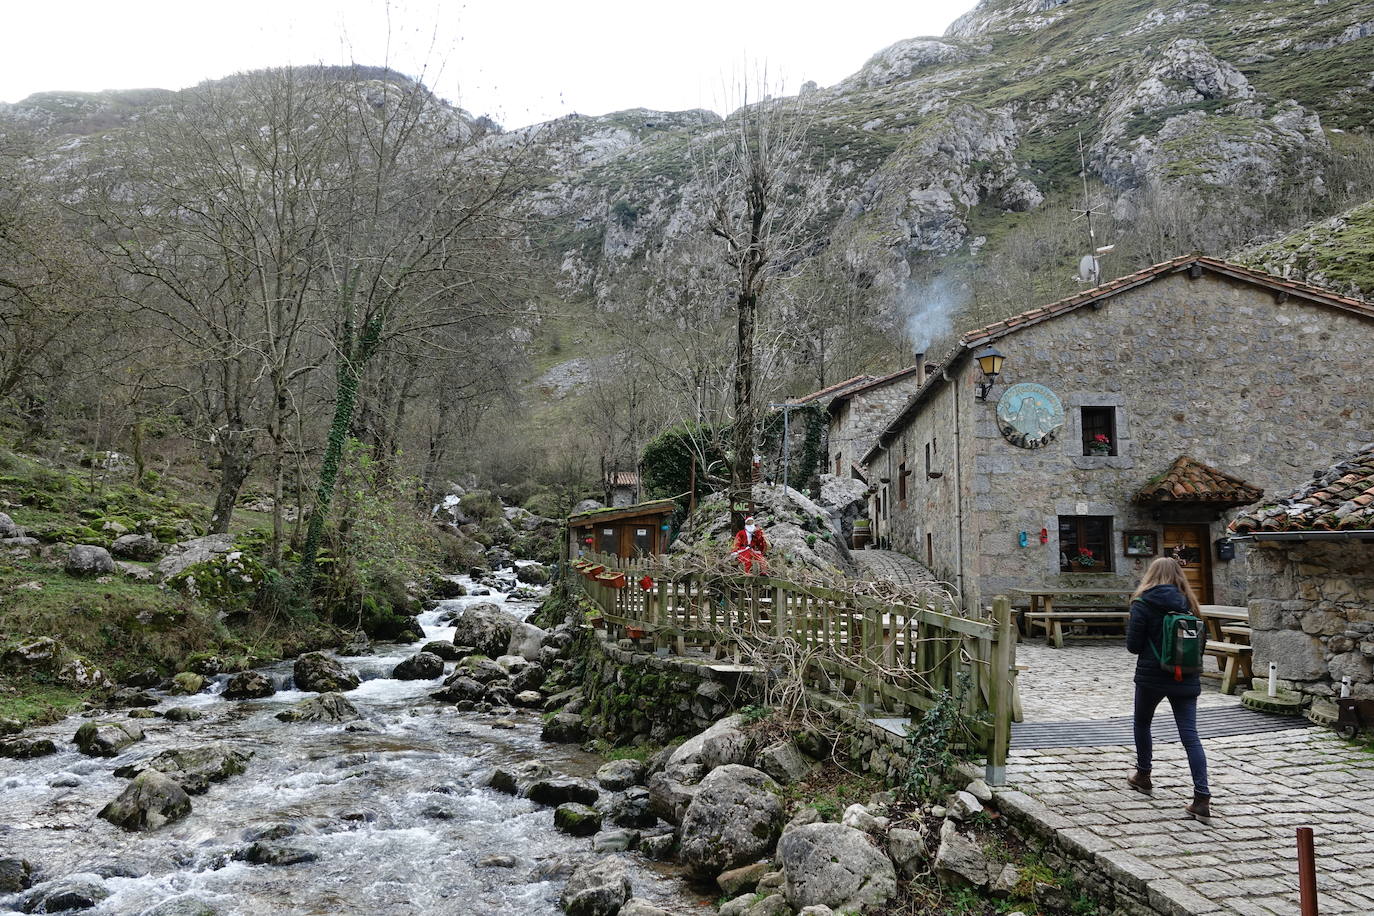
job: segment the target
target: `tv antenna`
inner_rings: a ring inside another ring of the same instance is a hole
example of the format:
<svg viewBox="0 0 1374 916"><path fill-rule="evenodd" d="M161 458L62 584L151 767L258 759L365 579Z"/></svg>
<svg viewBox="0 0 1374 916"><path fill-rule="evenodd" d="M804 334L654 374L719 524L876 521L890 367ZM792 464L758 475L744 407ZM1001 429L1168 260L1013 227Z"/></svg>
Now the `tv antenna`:
<svg viewBox="0 0 1374 916"><path fill-rule="evenodd" d="M1086 157L1082 132L1078 133L1078 150L1080 157L1080 174L1082 185L1082 207L1071 209L1076 215L1073 221L1085 220L1089 242L1089 252L1080 259L1076 281L1095 286L1101 282L1100 257L1114 250L1114 244L1098 246L1093 223L1093 215L1103 215L1101 211L1092 206L1087 180Z"/></svg>

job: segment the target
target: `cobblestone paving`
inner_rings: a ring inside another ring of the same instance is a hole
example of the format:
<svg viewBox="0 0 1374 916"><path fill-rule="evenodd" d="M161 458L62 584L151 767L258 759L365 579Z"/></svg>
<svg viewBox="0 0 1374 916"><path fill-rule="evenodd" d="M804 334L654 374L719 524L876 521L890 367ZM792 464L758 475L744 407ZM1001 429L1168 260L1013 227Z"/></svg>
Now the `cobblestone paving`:
<svg viewBox="0 0 1374 916"><path fill-rule="evenodd" d="M1126 652L1123 639L1067 640L1064 649L1048 648L1042 639L1024 640L1017 645L1016 658L1020 670L1016 678L1026 721L1031 722L1113 718L1132 714L1135 657ZM1238 698L1219 693L1219 679L1204 678L1200 707L1225 706L1238 703ZM1164 703L1160 714L1168 715L1168 706Z"/></svg>
<svg viewBox="0 0 1374 916"><path fill-rule="evenodd" d="M1292 916L1298 912L1295 827L1314 827L1321 916L1374 913L1374 753L1345 743L1323 728L1296 731L1206 740L1215 812L1210 826L1201 825L1182 814L1192 791L1182 747L1177 743L1155 745L1154 796L1149 798L1127 789L1124 779L1134 757L1131 747L1014 750L1009 763L1009 782L1067 818L1103 850L1129 853L1185 885L1197 898L1189 902L1192 913L1234 916Z"/></svg>
<svg viewBox="0 0 1374 916"><path fill-rule="evenodd" d="M1204 740L1214 800L1212 825L1206 827L1185 817L1182 808L1190 800L1191 784L1181 744L1155 743L1154 797L1145 797L1128 789L1123 779L1135 761L1132 747L1012 749L1008 770L1009 783L1073 822L1075 834L1106 853L1128 852L1190 890L1190 912L1210 916L1292 916L1298 912L1295 827L1311 826L1315 829L1321 915L1374 914L1374 753L1343 742L1327 729L1312 729ZM1017 645L1018 684L1027 721L1068 721L1110 718L1131 713L1133 660L1119 640L1072 642L1058 650L1034 640ZM1205 679L1200 706L1225 706L1239 699L1218 693L1216 680ZM1169 715L1164 704L1157 715Z"/></svg>
<svg viewBox="0 0 1374 916"><path fill-rule="evenodd" d="M920 562L900 552L872 549L852 550L851 555L856 565L858 578L879 581L889 581L899 585L919 585L940 581Z"/></svg>

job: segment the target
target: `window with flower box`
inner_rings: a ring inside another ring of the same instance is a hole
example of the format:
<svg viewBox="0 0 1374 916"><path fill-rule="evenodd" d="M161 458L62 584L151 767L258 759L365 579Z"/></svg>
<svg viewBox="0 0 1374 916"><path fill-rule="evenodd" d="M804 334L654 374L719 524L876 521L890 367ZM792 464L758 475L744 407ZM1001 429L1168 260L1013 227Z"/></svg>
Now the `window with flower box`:
<svg viewBox="0 0 1374 916"><path fill-rule="evenodd" d="M1115 407L1082 407L1081 412L1082 454L1086 456L1114 456L1118 455L1115 411Z"/></svg>
<svg viewBox="0 0 1374 916"><path fill-rule="evenodd" d="M1112 516L1059 516L1060 572L1108 572L1112 570Z"/></svg>

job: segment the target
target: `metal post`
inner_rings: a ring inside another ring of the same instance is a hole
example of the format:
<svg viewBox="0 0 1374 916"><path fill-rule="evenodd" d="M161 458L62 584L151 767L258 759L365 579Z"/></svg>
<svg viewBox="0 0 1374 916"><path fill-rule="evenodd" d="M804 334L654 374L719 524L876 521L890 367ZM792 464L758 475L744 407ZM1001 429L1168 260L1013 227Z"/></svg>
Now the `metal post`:
<svg viewBox="0 0 1374 916"><path fill-rule="evenodd" d="M1301 916L1318 916L1315 861L1313 841L1313 830L1309 827L1300 827L1296 830L1299 873Z"/></svg>

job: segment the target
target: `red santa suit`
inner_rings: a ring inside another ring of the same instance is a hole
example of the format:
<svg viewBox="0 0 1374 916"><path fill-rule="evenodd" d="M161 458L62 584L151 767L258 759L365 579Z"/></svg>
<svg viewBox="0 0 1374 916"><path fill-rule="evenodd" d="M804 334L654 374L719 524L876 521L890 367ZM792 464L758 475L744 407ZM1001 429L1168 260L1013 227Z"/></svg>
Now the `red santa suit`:
<svg viewBox="0 0 1374 916"><path fill-rule="evenodd" d="M752 524L753 518L748 518L745 528L736 533L734 540L734 549L732 555L740 560L746 574L752 574L754 565L757 564L761 575L766 571L766 556L768 545L762 529Z"/></svg>

